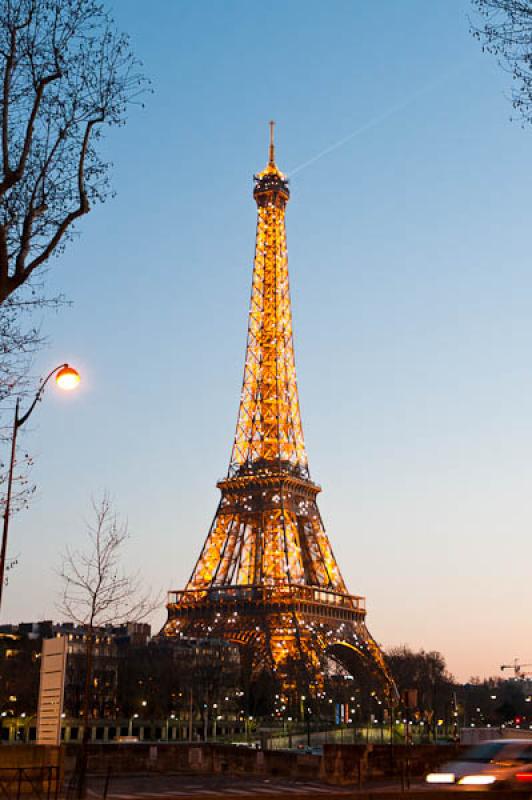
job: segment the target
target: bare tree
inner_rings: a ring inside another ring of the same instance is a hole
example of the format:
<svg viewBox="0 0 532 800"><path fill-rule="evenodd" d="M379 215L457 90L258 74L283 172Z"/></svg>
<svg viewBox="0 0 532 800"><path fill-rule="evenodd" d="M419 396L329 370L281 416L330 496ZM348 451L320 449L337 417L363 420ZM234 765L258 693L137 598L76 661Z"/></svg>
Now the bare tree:
<svg viewBox="0 0 532 800"><path fill-rule="evenodd" d="M44 346L45 340L39 326L35 324L35 314L49 308L57 308L64 302L62 297L46 299L34 287L30 290L28 286L8 298L0 307L0 446L10 447L13 433L13 418L16 401L35 393L35 382L31 370L35 353ZM11 513L27 507L36 488L30 478L30 468L34 462L30 454L19 449L16 460L16 470L13 477L13 488L10 505ZM7 465L0 461L0 515L4 516L6 499L4 490L7 479ZM7 562L6 571L17 562L11 557Z"/></svg>
<svg viewBox="0 0 532 800"><path fill-rule="evenodd" d="M145 618L159 605L159 601L143 590L139 573L126 574L121 563L125 543L129 537L127 522L122 522L114 510L107 492L101 500L91 502L95 520L87 525L88 541L86 549L74 550L67 546L63 554L60 575L63 589L59 609L69 620L83 626L85 631L85 682L82 707L84 722L83 746L78 764L78 795L84 797L89 729L88 723L92 705L92 697L95 636L96 629L106 625L140 621Z"/></svg>
<svg viewBox="0 0 532 800"><path fill-rule="evenodd" d="M97 0L0 0L0 443L11 437L13 406L32 384L30 372L33 354L44 344L42 335L27 313L63 303L62 298L47 300L41 294L43 270L51 255L60 253L73 234L76 221L109 195L109 165L97 151L104 127L124 125L129 104L137 101L147 86L125 35L117 31L112 19ZM26 507L35 489L27 477L32 457L19 455L15 483L14 509ZM0 490L5 477L0 463Z"/></svg>
<svg viewBox="0 0 532 800"><path fill-rule="evenodd" d="M125 123L127 109L145 90L146 82L139 71L139 63L131 52L127 36L118 32L111 17L96 0L3 0L0 4L0 147L2 168L0 172L0 304L28 280L35 270L47 262L51 255L59 253L73 234L73 224L89 211L92 204L104 201L110 191L108 176L109 165L97 151L104 126L119 126Z"/></svg>
<svg viewBox="0 0 532 800"><path fill-rule="evenodd" d="M10 442L12 434L12 422L15 399L24 396L28 388L32 355L43 345L43 338L38 328L32 325L24 325L24 315L34 307L32 302L25 303L19 299L10 297L0 308L0 442ZM31 465L32 461L29 453L25 453L18 458L14 495L12 499L12 508L17 509L26 506L34 489L29 483L27 468ZM0 462L0 490L6 480L6 465ZM5 503L4 493L0 497L0 508L3 516Z"/></svg>
<svg viewBox="0 0 532 800"><path fill-rule="evenodd" d="M532 0L472 0L473 5L480 15L481 21L480 25L472 25L472 34L481 41L484 50L495 55L503 67L511 74L515 87L512 92L512 103L525 122L532 123Z"/></svg>
<svg viewBox="0 0 532 800"><path fill-rule="evenodd" d="M121 562L124 546L129 536L127 522L122 522L114 510L107 492L101 500L91 502L95 520L87 526L89 543L85 550L72 550L68 545L64 552L60 574L63 585L63 594L59 607L68 619L83 626L89 631L102 626L144 619L154 608L150 593L143 591L139 573L129 575L124 572Z"/></svg>

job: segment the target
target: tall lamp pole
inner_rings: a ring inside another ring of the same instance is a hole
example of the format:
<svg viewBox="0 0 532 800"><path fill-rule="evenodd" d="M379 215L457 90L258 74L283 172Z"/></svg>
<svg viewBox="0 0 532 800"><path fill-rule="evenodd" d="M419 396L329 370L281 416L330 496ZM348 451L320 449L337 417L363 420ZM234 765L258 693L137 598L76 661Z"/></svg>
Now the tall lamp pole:
<svg viewBox="0 0 532 800"><path fill-rule="evenodd" d="M16 403L12 431L10 464L9 468L3 522L2 542L0 552L0 607L1 609L4 584L4 577L6 565L8 533L11 505L12 486L15 463L17 434L20 427L27 421L43 394L48 381L56 374L56 384L63 390L74 390L80 381L79 373L73 368L67 364L61 364L53 369L41 383L31 404L24 414L20 415L20 402L18 397Z"/></svg>

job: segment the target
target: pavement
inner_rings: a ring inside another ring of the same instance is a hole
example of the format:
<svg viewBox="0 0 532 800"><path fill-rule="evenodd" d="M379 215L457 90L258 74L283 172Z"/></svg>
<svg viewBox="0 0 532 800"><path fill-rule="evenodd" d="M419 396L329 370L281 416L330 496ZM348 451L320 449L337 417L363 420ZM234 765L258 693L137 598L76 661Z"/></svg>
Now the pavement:
<svg viewBox="0 0 532 800"><path fill-rule="evenodd" d="M342 798L353 795L353 787L344 787L330 786L320 783L274 779L264 779L222 776L158 775L145 775L131 776L117 775L110 778L107 794L108 800L161 800L165 798L191 797L196 799L231 798L255 797L272 798L290 797L292 799L324 796ZM104 797L105 785L105 777L89 777L88 788L88 800L96 800ZM392 785L397 790L397 782Z"/></svg>

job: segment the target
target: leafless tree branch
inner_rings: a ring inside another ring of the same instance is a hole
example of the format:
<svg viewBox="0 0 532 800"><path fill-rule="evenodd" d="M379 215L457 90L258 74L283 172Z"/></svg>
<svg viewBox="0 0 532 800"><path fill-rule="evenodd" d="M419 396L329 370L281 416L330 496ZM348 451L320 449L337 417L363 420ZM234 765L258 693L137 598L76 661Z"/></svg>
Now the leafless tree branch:
<svg viewBox="0 0 532 800"><path fill-rule="evenodd" d="M471 0L477 14L477 19L470 24L473 35L481 42L483 50L496 56L502 67L511 75L514 87L511 93L512 104L525 123L532 123L532 0Z"/></svg>
<svg viewBox="0 0 532 800"><path fill-rule="evenodd" d="M105 127L124 125L128 108L146 89L146 82L140 71L140 65L131 52L127 36L117 31L112 19L97 0L10 0L0 5L0 127L2 164L0 168L0 305L4 302L55 254L60 253L73 234L75 224L95 203L104 201L110 192L109 165L97 151Z"/></svg>

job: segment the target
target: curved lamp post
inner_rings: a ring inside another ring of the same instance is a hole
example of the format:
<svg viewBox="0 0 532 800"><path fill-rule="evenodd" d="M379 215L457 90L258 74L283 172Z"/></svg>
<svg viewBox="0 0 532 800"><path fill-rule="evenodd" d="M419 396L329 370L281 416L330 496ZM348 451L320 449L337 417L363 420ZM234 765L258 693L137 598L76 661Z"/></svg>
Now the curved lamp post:
<svg viewBox="0 0 532 800"><path fill-rule="evenodd" d="M11 453L3 521L2 543L0 553L0 609L1 607L4 584L4 577L6 562L8 531L10 515L11 498L16 449L16 443L18 430L28 419L43 394L48 381L55 375L57 385L63 390L69 391L75 389L80 382L80 374L68 364L61 364L53 369L41 383L31 404L24 414L20 415L20 403L18 398L16 402L12 432Z"/></svg>

